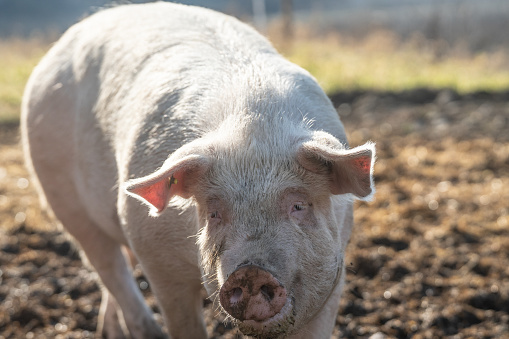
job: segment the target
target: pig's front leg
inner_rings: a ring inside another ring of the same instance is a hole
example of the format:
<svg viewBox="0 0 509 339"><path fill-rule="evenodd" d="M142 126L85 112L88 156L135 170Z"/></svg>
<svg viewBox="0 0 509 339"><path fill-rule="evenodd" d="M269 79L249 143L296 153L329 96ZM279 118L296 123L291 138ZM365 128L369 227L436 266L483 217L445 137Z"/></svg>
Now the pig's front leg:
<svg viewBox="0 0 509 339"><path fill-rule="evenodd" d="M120 246L105 235L92 228L80 230L79 241L87 256L88 260L95 268L108 291L103 290L103 298L99 323L99 333L107 337L118 338L123 338L122 327L119 323L120 319L117 312L117 304L121 307L127 329L131 338L163 338L164 336L153 318L150 310L145 303L141 294L131 274ZM73 234L77 235L78 231L74 230Z"/></svg>
<svg viewBox="0 0 509 339"><path fill-rule="evenodd" d="M330 339L335 325L339 307L339 303L344 284L345 271L344 266L341 273L342 275L339 282L327 301L318 313L308 324L297 333L289 337L289 339Z"/></svg>
<svg viewBox="0 0 509 339"><path fill-rule="evenodd" d="M171 338L194 338L198 339L207 337L202 312L203 308L201 274L198 264L198 257L197 248L193 234L193 224L189 222L195 218L187 213L179 214L178 210L167 209L164 214L157 218L145 217L140 221L141 212L135 212L129 220L138 220L132 227L128 227L132 247L161 309Z"/></svg>

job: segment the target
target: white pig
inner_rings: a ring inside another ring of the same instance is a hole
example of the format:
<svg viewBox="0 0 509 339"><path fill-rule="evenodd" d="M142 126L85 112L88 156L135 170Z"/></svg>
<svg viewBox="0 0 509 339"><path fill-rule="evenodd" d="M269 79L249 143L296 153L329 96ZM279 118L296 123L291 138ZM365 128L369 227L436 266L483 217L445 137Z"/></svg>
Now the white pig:
<svg viewBox="0 0 509 339"><path fill-rule="evenodd" d="M126 252L131 251L148 279L172 338L206 338L200 290L204 284L210 296L237 323L244 334L262 338L329 338L335 324L344 276L344 252L351 233L353 199L369 199L374 193L372 174L375 149L372 143L350 149L340 120L329 99L309 73L281 57L264 37L234 18L207 9L167 3L119 6L96 13L70 28L50 50L33 72L26 87L22 108L22 135L27 163L42 196L67 231L77 240L85 257L101 277L103 295L97 332L109 337L156 338L165 337L135 283Z"/></svg>

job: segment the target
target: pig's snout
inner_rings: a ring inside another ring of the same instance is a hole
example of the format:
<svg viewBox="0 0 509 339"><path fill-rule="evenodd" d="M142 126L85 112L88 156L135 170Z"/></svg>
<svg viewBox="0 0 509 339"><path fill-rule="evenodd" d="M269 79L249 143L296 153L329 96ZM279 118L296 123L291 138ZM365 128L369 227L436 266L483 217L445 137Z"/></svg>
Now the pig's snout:
<svg viewBox="0 0 509 339"><path fill-rule="evenodd" d="M287 297L286 290L272 274L258 266L248 265L239 268L231 274L220 290L220 302L225 311L235 318L241 321L248 320L252 320L260 322L264 321L278 314L286 303Z"/></svg>

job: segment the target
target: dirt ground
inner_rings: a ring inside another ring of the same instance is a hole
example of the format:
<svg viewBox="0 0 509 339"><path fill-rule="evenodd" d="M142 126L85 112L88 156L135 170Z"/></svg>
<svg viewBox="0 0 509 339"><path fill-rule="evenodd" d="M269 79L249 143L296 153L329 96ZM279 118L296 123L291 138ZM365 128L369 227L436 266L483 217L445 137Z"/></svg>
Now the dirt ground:
<svg viewBox="0 0 509 339"><path fill-rule="evenodd" d="M509 338L509 93L479 93L462 96L450 91L415 90L403 93L341 93L331 96L349 133L351 144L358 145L370 140L377 142L378 159L375 168L377 194L374 203L357 203L355 216L356 226L348 251L348 268L347 281L333 337L364 338L379 332L390 338ZM0 126L0 338L88 338L94 336L100 300L100 293L93 274L82 265L77 252L66 237L52 225L38 207L38 201L23 166L17 126ZM210 301L204 300L204 309L210 338L242 338L237 330L213 309ZM135 275L151 306L157 313L157 307L141 272L137 268Z"/></svg>

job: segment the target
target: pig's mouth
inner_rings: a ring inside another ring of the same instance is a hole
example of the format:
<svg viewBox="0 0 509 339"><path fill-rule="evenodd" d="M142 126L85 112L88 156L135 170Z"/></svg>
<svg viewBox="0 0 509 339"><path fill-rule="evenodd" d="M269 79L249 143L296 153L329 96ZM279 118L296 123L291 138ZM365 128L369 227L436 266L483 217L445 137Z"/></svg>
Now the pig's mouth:
<svg viewBox="0 0 509 339"><path fill-rule="evenodd" d="M244 335L253 336L257 338L276 338L282 335L287 335L290 333L294 323L294 311L292 298L288 297L285 304L280 312L269 318L262 321L250 320L238 321L238 326L240 330Z"/></svg>
<svg viewBox="0 0 509 339"><path fill-rule="evenodd" d="M296 315L294 305L294 298L287 294L286 302L278 313L267 319L261 321L244 319L243 321L237 319L237 324L241 332L245 335L252 336L258 338L281 338L293 333L297 330L294 325ZM340 280L343 265L341 260L339 265L330 291L324 301L324 305L327 302L336 288ZM315 313L312 318L316 317Z"/></svg>

